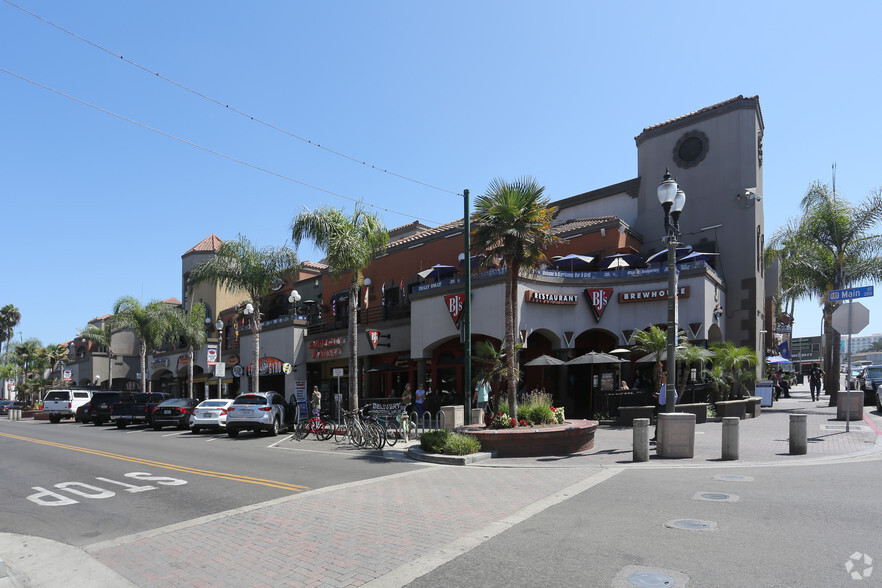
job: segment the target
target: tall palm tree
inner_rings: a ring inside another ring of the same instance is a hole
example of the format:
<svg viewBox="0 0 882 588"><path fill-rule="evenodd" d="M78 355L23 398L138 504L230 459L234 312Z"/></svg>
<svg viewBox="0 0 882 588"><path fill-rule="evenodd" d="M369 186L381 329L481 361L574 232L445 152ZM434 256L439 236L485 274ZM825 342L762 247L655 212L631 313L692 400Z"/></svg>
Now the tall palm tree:
<svg viewBox="0 0 882 588"><path fill-rule="evenodd" d="M12 304L6 304L0 311L0 344L6 341L7 355L9 344L14 335L14 328L20 323L21 317L19 309Z"/></svg>
<svg viewBox="0 0 882 588"><path fill-rule="evenodd" d="M166 310L168 305L160 301L153 301L144 306L136 298L129 296L123 296L114 303L112 322L121 329L127 328L132 330L139 342L141 385L141 392L147 392L146 354L157 348L161 345L165 327Z"/></svg>
<svg viewBox="0 0 882 588"><path fill-rule="evenodd" d="M264 298L272 292L272 287L277 280L290 275L295 279L299 274L299 264L296 253L286 246L259 249L244 236L239 235L237 240L223 242L214 257L198 265L191 271L189 283L192 288L202 283L210 283L232 290L241 290L248 293L253 310L249 316L253 341L252 392L259 392L260 334L262 325L260 309Z"/></svg>
<svg viewBox="0 0 882 588"><path fill-rule="evenodd" d="M67 359L68 353L68 347L62 344L51 344L42 349L43 355L47 360L50 371L50 374L54 372L57 365ZM61 382L63 375L59 374L59 380Z"/></svg>
<svg viewBox="0 0 882 588"><path fill-rule="evenodd" d="M205 306L201 303L194 303L187 312L177 307L171 308L168 326L167 340L172 343L177 344L180 340L187 349L188 363L188 398L194 398L193 387L194 353L203 348L206 342L205 321L206 313Z"/></svg>
<svg viewBox="0 0 882 588"><path fill-rule="evenodd" d="M330 274L336 278L345 272L351 272L349 293L348 342L350 352L349 365L349 394L350 410L359 410L358 392L359 380L357 362L357 324L360 305L359 288L364 285L363 273L373 259L384 252L389 240L388 232L383 221L378 215L364 211L364 206L357 204L351 217L347 217L341 209L325 207L312 211L303 211L293 219L291 227L293 241L298 248L303 238L310 238L325 254Z"/></svg>
<svg viewBox="0 0 882 588"><path fill-rule="evenodd" d="M78 337L104 348L107 350L108 373L107 380L107 390L110 390L112 382L112 360L113 356L112 341L112 336L117 329L113 325L112 316L105 319L100 327L94 324L89 324L78 332Z"/></svg>
<svg viewBox="0 0 882 588"><path fill-rule="evenodd" d="M882 217L882 194L877 190L856 206L834 195L827 185L815 182L809 189L801 201L802 217L790 223L774 234L769 244L774 251L786 251L789 255L780 255L782 282L796 298L815 297L823 307L825 346L824 364L826 368L825 388L830 396L830 405L835 406L839 383L838 370L833 368L839 364L840 334L832 327L832 314L839 304L828 301L829 291L882 280L882 235L875 232Z"/></svg>
<svg viewBox="0 0 882 588"><path fill-rule="evenodd" d="M475 225L473 236L475 246L488 254L483 264L489 264L494 257L501 259L506 269L505 294L505 334L509 406L515 415L517 407L517 356L515 352L515 344L517 340L518 300L517 291L520 271L535 268L546 259L544 253L548 246L561 240L552 232L551 223L556 208L551 206L549 199L543 196L545 188L528 175L511 182L498 178L491 182L486 192L475 201Z"/></svg>

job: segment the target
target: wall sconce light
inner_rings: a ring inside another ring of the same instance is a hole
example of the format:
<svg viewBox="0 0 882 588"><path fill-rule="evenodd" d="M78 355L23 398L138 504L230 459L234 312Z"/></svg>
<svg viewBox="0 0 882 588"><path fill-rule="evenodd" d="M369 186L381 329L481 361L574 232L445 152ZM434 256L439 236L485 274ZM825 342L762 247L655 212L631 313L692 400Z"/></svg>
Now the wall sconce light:
<svg viewBox="0 0 882 588"><path fill-rule="evenodd" d="M736 199L745 207L749 207L754 203L759 201L763 198L755 191L755 188L750 188L736 194Z"/></svg>
<svg viewBox="0 0 882 588"><path fill-rule="evenodd" d="M606 237L606 230L605 228L601 228L600 231L601 237Z"/></svg>

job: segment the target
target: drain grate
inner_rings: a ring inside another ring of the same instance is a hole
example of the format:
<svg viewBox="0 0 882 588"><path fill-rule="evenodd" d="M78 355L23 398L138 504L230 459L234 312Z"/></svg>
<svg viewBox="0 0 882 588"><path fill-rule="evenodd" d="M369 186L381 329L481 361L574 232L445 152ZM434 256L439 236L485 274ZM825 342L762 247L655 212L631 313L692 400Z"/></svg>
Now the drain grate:
<svg viewBox="0 0 882 588"><path fill-rule="evenodd" d="M820 425L820 430L833 431L846 431L846 425L826 425ZM857 431L861 432L868 431L868 427L861 425L854 424L850 424L849 428L852 431Z"/></svg>
<svg viewBox="0 0 882 588"><path fill-rule="evenodd" d="M717 524L710 521L706 521L687 519L682 519L680 520L676 520L665 523L666 527L684 530L705 531L716 530Z"/></svg>
<svg viewBox="0 0 882 588"><path fill-rule="evenodd" d="M636 572L630 574L627 578L628 582L634 585L647 588L656 587L674 586L676 582L672 578L663 574L655 572Z"/></svg>
<svg viewBox="0 0 882 588"><path fill-rule="evenodd" d="M754 478L750 476L738 475L731 475L726 474L722 475L718 475L714 476L714 480L722 481L741 482L750 482L754 481Z"/></svg>

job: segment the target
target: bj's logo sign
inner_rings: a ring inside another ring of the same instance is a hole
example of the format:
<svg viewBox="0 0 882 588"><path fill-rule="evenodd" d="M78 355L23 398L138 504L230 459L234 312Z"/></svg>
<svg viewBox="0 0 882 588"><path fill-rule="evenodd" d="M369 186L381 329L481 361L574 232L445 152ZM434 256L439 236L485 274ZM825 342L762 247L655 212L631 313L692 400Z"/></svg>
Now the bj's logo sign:
<svg viewBox="0 0 882 588"><path fill-rule="evenodd" d="M457 294L445 295L444 298L445 303L456 328L458 328L463 315L464 303L464 293L459 293Z"/></svg>
<svg viewBox="0 0 882 588"><path fill-rule="evenodd" d="M586 296L596 321L599 322L610 300L613 289L611 288L589 288L584 290Z"/></svg>

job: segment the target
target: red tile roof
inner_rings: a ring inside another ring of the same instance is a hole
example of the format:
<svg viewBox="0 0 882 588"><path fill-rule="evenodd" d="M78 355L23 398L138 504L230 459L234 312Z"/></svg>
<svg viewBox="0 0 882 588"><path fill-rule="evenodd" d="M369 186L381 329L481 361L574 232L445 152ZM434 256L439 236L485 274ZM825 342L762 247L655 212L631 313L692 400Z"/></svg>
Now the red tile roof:
<svg viewBox="0 0 882 588"><path fill-rule="evenodd" d="M183 254L185 256L190 253L199 252L218 251L218 250L223 242L216 234L212 234L207 237Z"/></svg>
<svg viewBox="0 0 882 588"><path fill-rule="evenodd" d="M740 108L756 108L761 128L765 128L760 108L758 95L745 98L742 94L732 98L700 109L688 114L678 117L644 128L642 133L634 138L638 146L646 139L659 134L659 130L666 127L678 128L698 121Z"/></svg>

